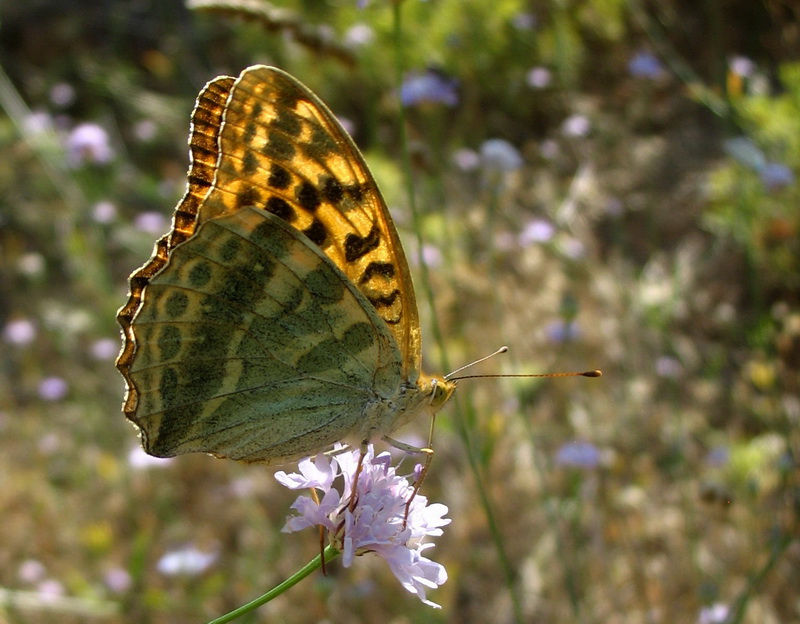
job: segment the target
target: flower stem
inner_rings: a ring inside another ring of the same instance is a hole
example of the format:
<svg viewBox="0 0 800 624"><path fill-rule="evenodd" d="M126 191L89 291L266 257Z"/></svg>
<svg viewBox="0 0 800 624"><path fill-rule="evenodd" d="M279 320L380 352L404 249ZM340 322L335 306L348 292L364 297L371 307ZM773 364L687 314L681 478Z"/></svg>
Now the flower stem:
<svg viewBox="0 0 800 624"><path fill-rule="evenodd" d="M340 554L338 550L329 544L320 555L318 555L302 568L290 577L266 593L248 603L241 606L226 614L208 622L208 624L225 624L265 604L277 596L283 593L316 570L322 566L323 558L326 563L330 562Z"/></svg>

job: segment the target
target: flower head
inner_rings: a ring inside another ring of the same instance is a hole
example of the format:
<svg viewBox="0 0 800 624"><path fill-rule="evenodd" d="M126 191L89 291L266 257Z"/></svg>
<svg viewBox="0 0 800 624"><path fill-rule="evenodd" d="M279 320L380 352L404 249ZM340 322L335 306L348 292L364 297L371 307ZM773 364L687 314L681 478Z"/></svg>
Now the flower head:
<svg viewBox="0 0 800 624"><path fill-rule="evenodd" d="M458 80L447 76L440 72L430 69L422 73L412 73L407 76L400 89L400 99L404 106L413 106L425 103L440 103L453 108L458 102Z"/></svg>
<svg viewBox="0 0 800 624"><path fill-rule="evenodd" d="M640 51L629 60L628 69L631 75L636 78L651 79L658 79L663 75L664 71L663 67L659 59L651 53L644 51Z"/></svg>
<svg viewBox="0 0 800 624"><path fill-rule="evenodd" d="M331 534L336 547L343 551L344 566L349 567L357 555L373 552L385 559L393 573L405 588L430 606L440 606L426 599L425 588L436 588L447 580L444 566L422 556L422 552L435 544L423 541L425 537L442 535L442 527L451 521L443 516L449 511L444 504L428 504L426 497L418 494L412 498L414 489L406 477L398 475L388 452L375 456L371 444L362 459L358 450L343 452L331 457L319 455L313 460L307 459L299 463L299 473L277 472L275 477L283 485L291 489L314 488L322 497L300 496L291 507L298 514L289 517L283 531L290 532L317 525L325 527ZM342 481L341 489L333 486L340 476ZM358 472L358 484L352 483Z"/></svg>
<svg viewBox="0 0 800 624"><path fill-rule="evenodd" d="M104 128L97 124L91 123L83 123L74 128L67 139L66 143L68 164L75 169L88 163L99 165L107 164L114 158L114 152L111 146L108 134Z"/></svg>

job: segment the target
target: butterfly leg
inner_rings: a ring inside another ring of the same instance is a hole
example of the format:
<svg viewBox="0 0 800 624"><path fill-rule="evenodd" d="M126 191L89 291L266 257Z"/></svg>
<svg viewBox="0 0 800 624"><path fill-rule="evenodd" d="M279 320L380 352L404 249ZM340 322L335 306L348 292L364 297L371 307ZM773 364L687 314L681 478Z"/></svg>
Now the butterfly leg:
<svg viewBox="0 0 800 624"><path fill-rule="evenodd" d="M425 462L419 476L415 482L412 494L406 504L403 527L405 527L410 509L410 505L416 496L427 474L433 458L434 451L431 447L429 438L429 446L424 448L413 446L394 439L386 435L382 439L389 444L408 453L418 454L422 453L426 455Z"/></svg>

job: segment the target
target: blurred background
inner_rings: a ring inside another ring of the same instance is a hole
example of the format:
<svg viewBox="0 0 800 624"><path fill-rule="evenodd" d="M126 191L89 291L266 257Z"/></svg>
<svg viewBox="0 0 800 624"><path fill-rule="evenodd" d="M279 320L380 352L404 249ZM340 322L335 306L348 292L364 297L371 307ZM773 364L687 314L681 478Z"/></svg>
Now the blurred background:
<svg viewBox="0 0 800 624"><path fill-rule="evenodd" d="M385 194L412 264L423 323L426 370L444 373L508 343L513 349L472 372L517 373L604 369L602 379L489 379L465 381L437 421L436 454L423 494L449 506L452 522L426 555L446 566L450 580L427 596L444 607L434 611L406 592L379 558L366 555L344 570L338 561L247 618L244 622L800 623L800 431L800 237L800 15L792 2L589 0L336 0L128 1L32 0L0 4L0 622L204 622L272 588L319 552L316 532L280 534L294 495L276 484L271 469L198 455L158 461L139 450L136 431L119 411L125 386L113 363L120 347L115 312L126 300L128 274L146 261L186 186L188 119L198 91L209 79L258 63L278 65L314 89L351 131ZM411 442L424 440L428 423L413 423L398 436ZM413 220L406 188L412 182L420 217Z"/></svg>

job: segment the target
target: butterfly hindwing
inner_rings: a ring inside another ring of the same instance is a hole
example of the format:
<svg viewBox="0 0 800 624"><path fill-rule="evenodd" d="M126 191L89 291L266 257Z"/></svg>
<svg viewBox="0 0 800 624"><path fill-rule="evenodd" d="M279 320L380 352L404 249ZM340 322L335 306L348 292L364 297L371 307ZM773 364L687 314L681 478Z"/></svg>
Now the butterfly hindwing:
<svg viewBox="0 0 800 624"><path fill-rule="evenodd" d="M199 450L246 461L282 461L308 455L341 439L342 433L356 430L363 415L359 407L394 393L401 382L401 359L393 338L370 304L328 258L295 230L273 215L252 209L246 209L201 225L200 234L174 249L169 265L153 278L137 318L138 356L130 371L131 380L142 390L136 421L145 434L145 449L161 457Z"/></svg>

